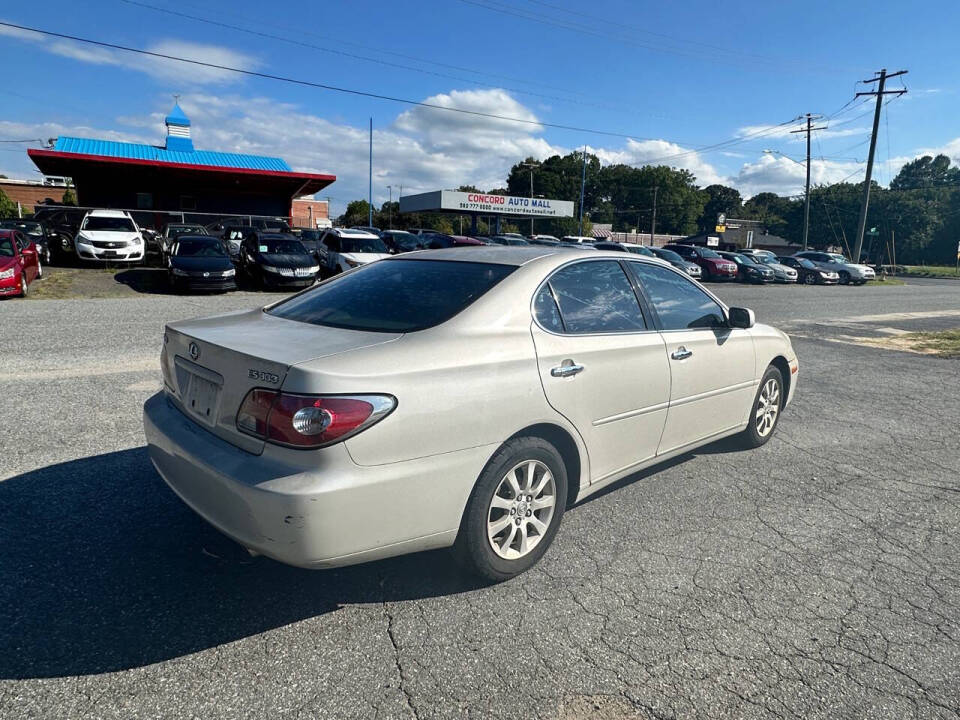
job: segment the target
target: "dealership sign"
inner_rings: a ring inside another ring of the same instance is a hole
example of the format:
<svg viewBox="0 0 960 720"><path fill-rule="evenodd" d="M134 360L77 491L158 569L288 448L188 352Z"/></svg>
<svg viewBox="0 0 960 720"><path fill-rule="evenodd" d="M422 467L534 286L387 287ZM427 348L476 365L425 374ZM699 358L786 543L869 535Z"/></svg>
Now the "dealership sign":
<svg viewBox="0 0 960 720"><path fill-rule="evenodd" d="M574 211L574 203L569 201L467 192L442 190L416 195L400 197L400 212L440 212L522 216L527 217L548 217L552 218L573 217Z"/></svg>

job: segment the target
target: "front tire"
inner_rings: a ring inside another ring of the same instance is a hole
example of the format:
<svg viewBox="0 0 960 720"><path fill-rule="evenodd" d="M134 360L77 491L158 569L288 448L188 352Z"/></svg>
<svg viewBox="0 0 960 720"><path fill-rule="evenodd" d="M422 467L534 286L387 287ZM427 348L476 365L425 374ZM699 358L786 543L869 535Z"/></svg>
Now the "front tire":
<svg viewBox="0 0 960 720"><path fill-rule="evenodd" d="M813 285L817 284L817 278L812 274L806 274L803 278L803 283L809 285Z"/></svg>
<svg viewBox="0 0 960 720"><path fill-rule="evenodd" d="M778 422L785 398L783 377L779 369L771 365L767 369L762 379L753 403L751 407L747 428L742 432L740 437L743 445L748 448L754 448L759 447L766 443L772 436Z"/></svg>
<svg viewBox="0 0 960 720"><path fill-rule="evenodd" d="M477 481L468 501L454 549L457 559L470 571L492 582L501 582L524 572L537 563L550 546L560 525L567 497L567 477L562 457L553 445L538 437L519 437L505 443L489 461Z"/></svg>
<svg viewBox="0 0 960 720"><path fill-rule="evenodd" d="M839 284L846 285L850 283L850 274L845 271L839 271Z"/></svg>
<svg viewBox="0 0 960 720"><path fill-rule="evenodd" d="M20 288L19 297L26 298L29 290L29 286L26 277L25 272L22 271L20 275Z"/></svg>
<svg viewBox="0 0 960 720"><path fill-rule="evenodd" d="M41 261L40 257L38 257L37 268L37 272L36 279L43 279L43 264Z"/></svg>

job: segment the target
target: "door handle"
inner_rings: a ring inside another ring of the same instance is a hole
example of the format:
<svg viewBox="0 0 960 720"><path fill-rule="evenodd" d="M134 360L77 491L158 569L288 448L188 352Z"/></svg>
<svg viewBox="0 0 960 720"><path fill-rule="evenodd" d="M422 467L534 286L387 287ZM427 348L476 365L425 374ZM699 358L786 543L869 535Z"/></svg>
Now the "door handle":
<svg viewBox="0 0 960 720"><path fill-rule="evenodd" d="M692 356L693 352L687 349L683 346L681 346L671 354L671 358L675 360L681 360L686 359Z"/></svg>
<svg viewBox="0 0 960 720"><path fill-rule="evenodd" d="M575 364L571 361L564 361L564 363L551 369L551 376L563 378L564 377L571 377L581 372L585 369L583 365Z"/></svg>

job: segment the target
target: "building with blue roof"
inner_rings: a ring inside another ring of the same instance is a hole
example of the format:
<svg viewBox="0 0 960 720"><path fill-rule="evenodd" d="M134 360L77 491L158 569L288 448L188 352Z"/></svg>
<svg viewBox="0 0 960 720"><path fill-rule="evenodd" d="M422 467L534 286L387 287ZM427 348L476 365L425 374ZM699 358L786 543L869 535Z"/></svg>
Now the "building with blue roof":
<svg viewBox="0 0 960 720"><path fill-rule="evenodd" d="M191 122L177 102L165 119L167 133L163 146L64 136L58 137L51 149L28 149L28 154L42 174L72 177L80 206L149 211L182 212L197 216L238 215L290 217L292 201L297 197L314 194L336 180L334 175L295 172L283 158L195 149L191 135Z"/></svg>

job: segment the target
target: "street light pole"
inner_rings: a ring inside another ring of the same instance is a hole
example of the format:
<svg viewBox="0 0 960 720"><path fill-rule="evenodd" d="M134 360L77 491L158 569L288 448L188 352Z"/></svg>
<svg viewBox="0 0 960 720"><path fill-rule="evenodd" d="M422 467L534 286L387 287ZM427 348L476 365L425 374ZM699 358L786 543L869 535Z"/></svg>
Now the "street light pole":
<svg viewBox="0 0 960 720"><path fill-rule="evenodd" d="M392 185L387 185L388 190L389 192L388 211L389 225L389 229L392 229Z"/></svg>

